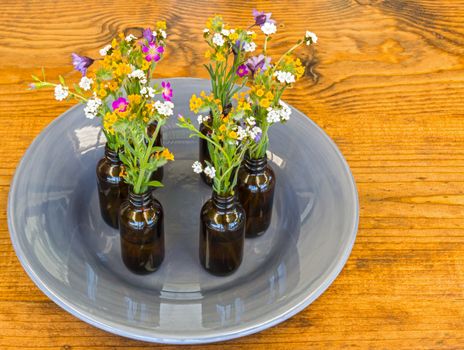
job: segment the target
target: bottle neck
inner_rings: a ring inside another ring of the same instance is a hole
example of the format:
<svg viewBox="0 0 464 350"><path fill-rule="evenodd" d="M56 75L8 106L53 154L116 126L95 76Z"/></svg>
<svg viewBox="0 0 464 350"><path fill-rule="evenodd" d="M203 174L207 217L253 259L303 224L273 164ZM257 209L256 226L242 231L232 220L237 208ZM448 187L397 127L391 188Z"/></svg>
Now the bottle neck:
<svg viewBox="0 0 464 350"><path fill-rule="evenodd" d="M259 173L263 172L267 164L267 156L255 159L251 158L247 155L246 155L244 160L244 164L247 170L252 173Z"/></svg>
<svg viewBox="0 0 464 350"><path fill-rule="evenodd" d="M219 210L229 210L233 208L236 204L236 198L234 195L230 196L226 196L220 195L215 192L213 192L212 198L214 206Z"/></svg>
<svg viewBox="0 0 464 350"><path fill-rule="evenodd" d="M151 191L147 191L141 194L135 194L132 189L131 190L130 188L128 197L129 201L134 207L139 208L150 206L152 202Z"/></svg>
<svg viewBox="0 0 464 350"><path fill-rule="evenodd" d="M105 147L105 158L112 163L117 164L121 163L120 162L119 156L119 152L113 150L108 147L108 144L106 144Z"/></svg>

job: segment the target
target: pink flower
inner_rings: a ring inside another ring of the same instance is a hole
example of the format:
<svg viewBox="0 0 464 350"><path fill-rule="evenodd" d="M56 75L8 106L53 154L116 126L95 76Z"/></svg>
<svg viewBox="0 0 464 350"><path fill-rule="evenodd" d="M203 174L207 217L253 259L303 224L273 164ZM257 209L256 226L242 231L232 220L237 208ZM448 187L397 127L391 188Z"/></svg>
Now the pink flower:
<svg viewBox="0 0 464 350"><path fill-rule="evenodd" d="M168 82L163 81L161 84L162 88L162 97L167 101L171 101L171 99L173 95L173 89L171 88L171 84Z"/></svg>
<svg viewBox="0 0 464 350"><path fill-rule="evenodd" d="M125 112L129 103L128 102L125 98L121 97L112 102L112 107L114 111Z"/></svg>
<svg viewBox="0 0 464 350"><path fill-rule="evenodd" d="M239 66L236 72L239 77L244 77L242 76L248 75L249 71L246 65L244 64L243 64Z"/></svg>
<svg viewBox="0 0 464 350"><path fill-rule="evenodd" d="M154 42L152 42L147 45L143 45L142 48L142 52L147 54L145 57L146 60L150 62L150 61L154 61L156 62L160 60L161 56L159 55L164 52L164 48L163 46L159 46Z"/></svg>

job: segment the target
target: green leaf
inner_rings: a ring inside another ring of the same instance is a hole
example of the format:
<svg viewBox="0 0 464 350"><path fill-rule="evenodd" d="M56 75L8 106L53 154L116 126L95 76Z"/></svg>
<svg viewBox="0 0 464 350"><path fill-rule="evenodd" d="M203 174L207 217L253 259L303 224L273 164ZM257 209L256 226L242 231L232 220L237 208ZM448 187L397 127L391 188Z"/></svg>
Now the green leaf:
<svg viewBox="0 0 464 350"><path fill-rule="evenodd" d="M73 85L76 92L80 94L82 94L82 90L81 89L78 85L74 83Z"/></svg>
<svg viewBox="0 0 464 350"><path fill-rule="evenodd" d="M154 181L147 182L146 184L147 186L156 187L162 187L164 186L161 182L157 181L154 180Z"/></svg>
<svg viewBox="0 0 464 350"><path fill-rule="evenodd" d="M64 78L60 75L59 74L59 79L60 83L64 86L66 85L65 82Z"/></svg>
<svg viewBox="0 0 464 350"><path fill-rule="evenodd" d="M31 75L32 79L36 81L40 81L40 80L37 76L33 75Z"/></svg>

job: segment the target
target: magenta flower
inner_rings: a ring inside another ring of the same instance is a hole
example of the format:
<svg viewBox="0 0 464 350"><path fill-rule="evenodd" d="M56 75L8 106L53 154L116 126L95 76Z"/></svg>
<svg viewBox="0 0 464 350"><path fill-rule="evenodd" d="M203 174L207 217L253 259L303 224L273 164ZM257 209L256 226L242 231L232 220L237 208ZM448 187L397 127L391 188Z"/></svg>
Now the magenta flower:
<svg viewBox="0 0 464 350"><path fill-rule="evenodd" d="M236 72L239 77L242 77L249 74L249 71L246 65L244 64L243 64L239 66Z"/></svg>
<svg viewBox="0 0 464 350"><path fill-rule="evenodd" d="M255 9L253 9L252 12L255 22L255 25L261 26L268 22L270 23L274 23L275 25L275 20L271 19L271 17L272 13L266 13L263 11L258 11Z"/></svg>
<svg viewBox="0 0 464 350"><path fill-rule="evenodd" d="M87 68L93 64L94 60L91 58L85 56L81 56L75 53L72 53L72 59L74 68L78 71L82 73L83 77L86 74L87 70Z"/></svg>
<svg viewBox="0 0 464 350"><path fill-rule="evenodd" d="M270 65L271 57L267 57L261 54L259 56L255 56L251 57L246 61L246 65L253 75L259 70L264 71L268 69Z"/></svg>
<svg viewBox="0 0 464 350"><path fill-rule="evenodd" d="M128 102L124 97L121 97L113 101L112 105L113 111L125 112L129 103Z"/></svg>
<svg viewBox="0 0 464 350"><path fill-rule="evenodd" d="M158 46L155 42L151 42L148 46L144 45L142 47L142 52L146 53L145 59L150 62L150 61L154 61L156 62L160 60L161 56L160 56L164 51L164 47L162 46Z"/></svg>
<svg viewBox="0 0 464 350"><path fill-rule="evenodd" d="M171 88L171 84L168 82L162 81L161 85L162 87L162 97L167 101L171 101L171 99L173 95L173 89Z"/></svg>

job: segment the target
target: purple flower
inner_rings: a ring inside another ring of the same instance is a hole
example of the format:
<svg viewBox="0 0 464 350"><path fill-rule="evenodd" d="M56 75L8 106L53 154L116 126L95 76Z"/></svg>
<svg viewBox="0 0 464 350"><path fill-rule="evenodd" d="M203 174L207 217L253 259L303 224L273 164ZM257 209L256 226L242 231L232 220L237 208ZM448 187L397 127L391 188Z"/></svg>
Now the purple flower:
<svg viewBox="0 0 464 350"><path fill-rule="evenodd" d="M171 84L168 82L162 81L161 85L162 87L162 97L167 101L171 101L171 99L173 95L173 89L171 88Z"/></svg>
<svg viewBox="0 0 464 350"><path fill-rule="evenodd" d="M113 101L112 105L113 111L124 112L125 112L129 103L128 102L124 97L121 97Z"/></svg>
<svg viewBox="0 0 464 350"><path fill-rule="evenodd" d="M261 140L262 134L262 132L258 132L257 134L256 132L256 135L254 139L254 142L257 143Z"/></svg>
<svg viewBox="0 0 464 350"><path fill-rule="evenodd" d="M270 65L270 63L271 57L267 57L261 54L259 56L255 56L251 57L246 61L246 65L253 75L259 70L264 71L268 69Z"/></svg>
<svg viewBox="0 0 464 350"><path fill-rule="evenodd" d="M239 66L236 72L239 77L242 77L249 74L249 71L246 65L244 64L243 64Z"/></svg>
<svg viewBox="0 0 464 350"><path fill-rule="evenodd" d="M150 28L146 28L143 32L143 37L150 43L154 42L154 38L152 30Z"/></svg>
<svg viewBox="0 0 464 350"><path fill-rule="evenodd" d="M255 22L255 25L261 26L268 22L270 23L274 23L275 25L275 21L272 19L271 18L272 13L266 13L263 11L258 11L255 9L253 9L252 12Z"/></svg>
<svg viewBox="0 0 464 350"><path fill-rule="evenodd" d="M83 77L86 73L88 67L93 64L94 60L91 58L84 56L80 56L76 53L72 53L72 59L74 68L78 71L82 73Z"/></svg>
<svg viewBox="0 0 464 350"><path fill-rule="evenodd" d="M146 53L145 59L150 62L150 61L154 61L156 62L160 60L161 56L160 56L164 51L164 47L162 46L158 46L155 42L151 42L148 46L144 45L142 47L142 52Z"/></svg>
<svg viewBox="0 0 464 350"><path fill-rule="evenodd" d="M29 85L29 89L32 90L36 89L36 84L34 83L30 83Z"/></svg>

